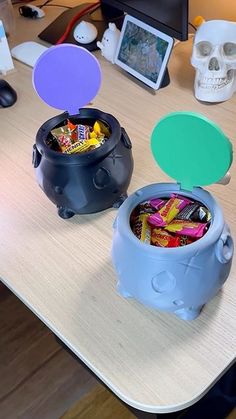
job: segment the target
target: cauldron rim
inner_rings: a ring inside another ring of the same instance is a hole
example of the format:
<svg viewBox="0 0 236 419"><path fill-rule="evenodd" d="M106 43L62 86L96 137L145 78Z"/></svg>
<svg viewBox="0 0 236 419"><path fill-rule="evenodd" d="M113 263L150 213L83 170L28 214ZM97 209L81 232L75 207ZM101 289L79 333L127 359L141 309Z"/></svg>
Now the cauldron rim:
<svg viewBox="0 0 236 419"><path fill-rule="evenodd" d="M64 112L49 119L40 127L36 135L36 146L40 154L44 156L46 159L51 160L58 164L86 166L103 159L112 152L120 141L121 133L121 127L117 119L112 115L95 108L82 108L78 114L74 115L69 115L68 112ZM68 118L72 120L85 119L90 119L94 121L99 120L103 121L108 124L111 130L111 136L102 146L94 150L80 154L72 154L70 155L53 150L45 143L51 130Z"/></svg>

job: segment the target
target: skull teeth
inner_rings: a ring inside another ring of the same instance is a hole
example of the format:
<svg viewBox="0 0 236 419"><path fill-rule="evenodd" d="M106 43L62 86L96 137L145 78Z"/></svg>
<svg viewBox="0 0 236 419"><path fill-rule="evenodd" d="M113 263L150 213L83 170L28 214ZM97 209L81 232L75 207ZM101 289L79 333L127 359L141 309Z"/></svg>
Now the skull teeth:
<svg viewBox="0 0 236 419"><path fill-rule="evenodd" d="M224 87L230 83L230 80L226 79L216 80L208 79L200 82L200 87L202 88L219 89Z"/></svg>
<svg viewBox="0 0 236 419"><path fill-rule="evenodd" d="M223 88L231 82L233 78L233 71L231 70L230 69L227 73L226 77L204 77L200 80L199 81L199 87L205 89L210 89L217 90Z"/></svg>

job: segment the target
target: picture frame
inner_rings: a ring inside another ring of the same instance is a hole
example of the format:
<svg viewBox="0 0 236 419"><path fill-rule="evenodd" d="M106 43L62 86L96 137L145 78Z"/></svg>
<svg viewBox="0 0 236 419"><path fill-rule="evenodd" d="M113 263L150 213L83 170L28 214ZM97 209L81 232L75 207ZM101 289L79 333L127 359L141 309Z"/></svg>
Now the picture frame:
<svg viewBox="0 0 236 419"><path fill-rule="evenodd" d="M167 35L137 19L129 15L126 15L123 24L120 37L116 51L115 58L115 63L120 67L153 89L158 90L161 86L162 81L165 74L170 56L174 43L174 39L168 35Z"/></svg>

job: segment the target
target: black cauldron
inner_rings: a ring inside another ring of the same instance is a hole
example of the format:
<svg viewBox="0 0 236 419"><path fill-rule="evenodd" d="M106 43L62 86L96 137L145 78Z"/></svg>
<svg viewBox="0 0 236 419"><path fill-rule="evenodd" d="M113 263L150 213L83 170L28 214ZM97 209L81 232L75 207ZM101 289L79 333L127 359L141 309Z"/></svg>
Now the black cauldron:
<svg viewBox="0 0 236 419"><path fill-rule="evenodd" d="M36 171L36 175L38 183L49 199L57 206L59 216L65 219L69 218L76 214L86 214L98 212L111 207L119 207L127 196L127 189L130 182L133 169L132 145L126 132L112 115L103 112L97 109L86 108L82 108L79 114L71 116L66 112L52 118L44 123L37 132L36 139L36 143L33 147L33 165ZM98 148L82 154L65 154L51 149L48 145L48 140L51 130L66 123L68 116L73 124L79 124L92 125L97 119L109 126L111 134L109 139L102 145Z"/></svg>

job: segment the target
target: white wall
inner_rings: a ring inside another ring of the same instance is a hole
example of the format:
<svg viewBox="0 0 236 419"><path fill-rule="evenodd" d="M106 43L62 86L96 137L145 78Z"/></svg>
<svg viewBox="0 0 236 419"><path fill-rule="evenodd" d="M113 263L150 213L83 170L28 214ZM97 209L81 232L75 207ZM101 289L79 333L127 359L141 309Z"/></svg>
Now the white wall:
<svg viewBox="0 0 236 419"><path fill-rule="evenodd" d="M236 22L236 0L189 0L189 21L192 22L195 16L199 15L203 16L205 20L218 19L222 19L234 21Z"/></svg>

